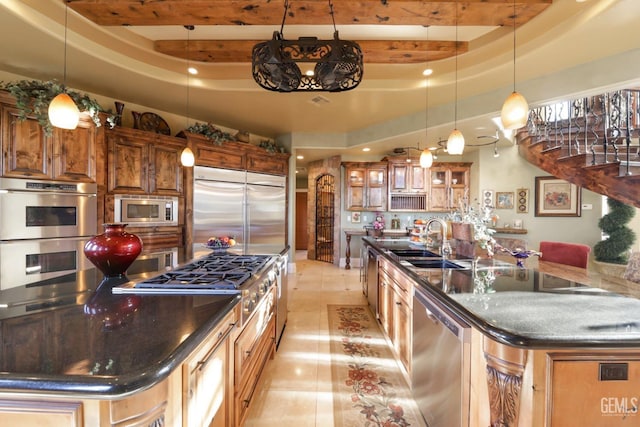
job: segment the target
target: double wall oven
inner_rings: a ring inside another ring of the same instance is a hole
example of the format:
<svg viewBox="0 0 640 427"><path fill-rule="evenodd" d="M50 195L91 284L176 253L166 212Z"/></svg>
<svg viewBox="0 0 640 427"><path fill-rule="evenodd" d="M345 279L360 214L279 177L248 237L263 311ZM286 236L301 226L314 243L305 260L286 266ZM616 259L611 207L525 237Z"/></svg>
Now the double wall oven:
<svg viewBox="0 0 640 427"><path fill-rule="evenodd" d="M6 178L0 178L0 290L41 282L77 272L92 267L82 252L85 242L97 232L97 185L93 183L79 183Z"/></svg>

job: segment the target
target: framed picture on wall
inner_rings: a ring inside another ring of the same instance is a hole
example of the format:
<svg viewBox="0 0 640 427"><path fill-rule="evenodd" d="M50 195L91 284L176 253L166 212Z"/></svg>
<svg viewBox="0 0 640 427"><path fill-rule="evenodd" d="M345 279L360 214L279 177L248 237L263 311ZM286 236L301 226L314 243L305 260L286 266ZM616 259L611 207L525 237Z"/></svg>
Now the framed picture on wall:
<svg viewBox="0 0 640 427"><path fill-rule="evenodd" d="M496 192L496 209L513 209L514 205L514 192Z"/></svg>
<svg viewBox="0 0 640 427"><path fill-rule="evenodd" d="M556 178L552 176L546 176L542 177L535 177L535 217L575 217L581 215L581 188L564 180Z"/></svg>
<svg viewBox="0 0 640 427"><path fill-rule="evenodd" d="M359 212L352 212L351 215L351 222L354 223L360 223L361 221L361 213Z"/></svg>

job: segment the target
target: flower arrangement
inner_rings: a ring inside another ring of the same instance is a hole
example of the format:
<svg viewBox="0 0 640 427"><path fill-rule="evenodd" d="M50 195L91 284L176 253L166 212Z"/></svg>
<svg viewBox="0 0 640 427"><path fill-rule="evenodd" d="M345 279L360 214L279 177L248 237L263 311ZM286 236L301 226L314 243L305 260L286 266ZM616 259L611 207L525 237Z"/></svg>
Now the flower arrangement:
<svg viewBox="0 0 640 427"><path fill-rule="evenodd" d="M493 237L495 230L489 227L493 218L497 216L493 212L493 208L489 206L484 206L475 208L467 203L466 198L459 199L459 209L448 217L451 220L473 225L474 240L481 249L485 249L490 257L494 255L494 245L497 243Z"/></svg>
<svg viewBox="0 0 640 427"><path fill-rule="evenodd" d="M376 230L383 230L385 227L385 221L384 217L381 212L376 212L375 216L375 220L373 222L373 228Z"/></svg>

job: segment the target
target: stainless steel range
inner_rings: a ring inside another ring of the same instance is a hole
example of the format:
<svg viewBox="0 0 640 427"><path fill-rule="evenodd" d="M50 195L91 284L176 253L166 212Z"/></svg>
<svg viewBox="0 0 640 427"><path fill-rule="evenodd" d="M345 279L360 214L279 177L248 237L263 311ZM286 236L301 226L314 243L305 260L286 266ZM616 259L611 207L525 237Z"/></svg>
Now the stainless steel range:
<svg viewBox="0 0 640 427"><path fill-rule="evenodd" d="M212 253L176 269L136 283L132 286L124 286L113 288L113 293L120 294L129 293L163 295L189 294L230 295L242 294L242 325L247 320L262 298L276 281L276 273L274 264L269 262L274 258L270 255L240 255Z"/></svg>

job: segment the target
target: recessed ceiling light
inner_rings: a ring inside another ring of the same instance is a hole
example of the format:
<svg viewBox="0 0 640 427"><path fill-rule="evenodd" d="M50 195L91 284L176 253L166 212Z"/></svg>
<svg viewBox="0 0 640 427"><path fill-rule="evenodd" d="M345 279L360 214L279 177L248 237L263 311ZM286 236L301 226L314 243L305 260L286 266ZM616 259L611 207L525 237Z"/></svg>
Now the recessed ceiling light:
<svg viewBox="0 0 640 427"><path fill-rule="evenodd" d="M428 68L424 70L423 73L424 76L428 76L432 75L433 71L431 68Z"/></svg>
<svg viewBox="0 0 640 427"><path fill-rule="evenodd" d="M302 160L300 159L304 159L304 156L302 155L297 155L296 158Z"/></svg>
<svg viewBox="0 0 640 427"><path fill-rule="evenodd" d="M366 147L361 150L364 152L369 152L370 150L370 148Z"/></svg>
<svg viewBox="0 0 640 427"><path fill-rule="evenodd" d="M188 70L189 73L193 75L197 75L198 74L198 70L194 67L189 67Z"/></svg>

